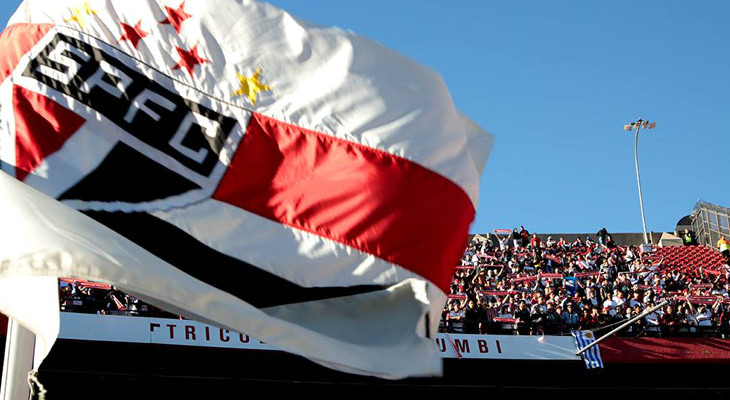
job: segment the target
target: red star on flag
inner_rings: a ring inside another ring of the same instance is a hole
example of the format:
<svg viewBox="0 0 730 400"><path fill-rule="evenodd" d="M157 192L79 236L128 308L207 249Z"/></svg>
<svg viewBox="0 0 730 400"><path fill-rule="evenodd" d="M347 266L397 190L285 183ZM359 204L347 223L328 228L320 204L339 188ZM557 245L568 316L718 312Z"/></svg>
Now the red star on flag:
<svg viewBox="0 0 730 400"><path fill-rule="evenodd" d="M121 24L124 32L119 41L120 42L124 40L129 40L136 50L138 44L140 40L148 35L148 32L143 31L141 28L141 20L133 27L123 22Z"/></svg>
<svg viewBox="0 0 730 400"><path fill-rule="evenodd" d="M165 24L171 24L179 34L180 32L182 23L187 19L193 16L184 11L185 2L184 0L176 10L166 6L165 9L168 15L168 17L164 20L158 23Z"/></svg>
<svg viewBox="0 0 730 400"><path fill-rule="evenodd" d="M188 51L176 46L179 55L181 59L178 63L173 69L174 70L184 68L188 71L191 77L193 77L193 74L195 65L207 63L211 61L203 58L198 55L197 43L192 49Z"/></svg>

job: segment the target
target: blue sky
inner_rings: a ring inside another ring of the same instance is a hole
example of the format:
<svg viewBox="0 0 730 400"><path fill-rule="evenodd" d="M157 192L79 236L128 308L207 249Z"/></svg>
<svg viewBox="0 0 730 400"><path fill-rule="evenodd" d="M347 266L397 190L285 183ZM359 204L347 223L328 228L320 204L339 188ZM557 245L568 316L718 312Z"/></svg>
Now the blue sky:
<svg viewBox="0 0 730 400"><path fill-rule="evenodd" d="M610 232L640 232L642 228L634 163L634 134L623 131L623 124L642 118L657 122L656 129L639 134L639 161L647 226L652 231L673 231L677 221L700 199L730 208L730 0L683 1L675 0L554 0L487 1L383 0L352 1L332 0L275 0L269 2L300 18L324 25L335 25L375 40L438 71L445 79L457 107L497 138L484 172L476 219L471 228L473 234L523 225L532 232L595 232L604 225ZM0 19L5 22L19 2L14 0L0 4Z"/></svg>

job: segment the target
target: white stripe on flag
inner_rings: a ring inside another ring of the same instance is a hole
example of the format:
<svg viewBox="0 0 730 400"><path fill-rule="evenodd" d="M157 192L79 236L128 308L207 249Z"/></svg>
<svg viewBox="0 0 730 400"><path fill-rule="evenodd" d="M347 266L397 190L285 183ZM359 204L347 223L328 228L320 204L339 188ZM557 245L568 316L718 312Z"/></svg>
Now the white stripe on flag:
<svg viewBox="0 0 730 400"><path fill-rule="evenodd" d="M424 326L418 319L428 312L428 298L440 292L432 286L411 278L385 290L353 296L260 309L191 277L95 221L0 172L0 218L5 229L0 229L1 278L29 276L70 276L94 281L109 280L125 292L174 313L237 332L245 332L282 349L296 353L328 366L347 371L393 378L409 375L422 376L441 372L441 361L433 342L415 331L415 326ZM10 300L21 299L20 305L31 305L22 297L7 298L8 292L0 292L0 310L12 317L33 324L32 317L41 315L16 308ZM51 345L58 331L58 303L57 290L53 290L55 323L43 330L34 324L32 329ZM444 305L444 295L434 302Z"/></svg>

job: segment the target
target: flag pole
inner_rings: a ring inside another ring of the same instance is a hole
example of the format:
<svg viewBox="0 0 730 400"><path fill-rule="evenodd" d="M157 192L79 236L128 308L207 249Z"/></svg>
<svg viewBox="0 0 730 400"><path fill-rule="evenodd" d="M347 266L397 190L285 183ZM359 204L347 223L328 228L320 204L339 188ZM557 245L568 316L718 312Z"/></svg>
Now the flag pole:
<svg viewBox="0 0 730 400"><path fill-rule="evenodd" d="M31 394L28 379L28 373L33 370L35 343L35 334L15 321L13 318L9 318L6 339L2 378L2 383L0 391L0 400L7 400L30 399Z"/></svg>
<svg viewBox="0 0 730 400"><path fill-rule="evenodd" d="M605 339L619 331L630 324L669 303L666 300L651 308L645 310L641 313L622 324L618 327L581 349L576 352L577 357L578 356L599 343Z"/></svg>

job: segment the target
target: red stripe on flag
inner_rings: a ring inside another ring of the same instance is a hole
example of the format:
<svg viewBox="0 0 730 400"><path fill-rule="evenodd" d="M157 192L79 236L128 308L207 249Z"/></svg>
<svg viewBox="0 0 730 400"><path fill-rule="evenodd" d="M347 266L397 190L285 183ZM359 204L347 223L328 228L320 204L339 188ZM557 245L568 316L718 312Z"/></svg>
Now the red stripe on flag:
<svg viewBox="0 0 730 400"><path fill-rule="evenodd" d="M13 102L15 114L16 136L16 178L22 180L38 166L49 155L59 150L66 141L86 120L50 99L44 96L26 89L19 86L13 86Z"/></svg>
<svg viewBox="0 0 730 400"><path fill-rule="evenodd" d="M6 28L0 35L0 46L3 50L2 57L0 57L0 82L4 81L16 68L20 60L54 25L49 24L15 24Z"/></svg>
<svg viewBox="0 0 730 400"><path fill-rule="evenodd" d="M466 193L451 181L415 163L388 153L281 122L258 114L254 114L241 144L233 158L231 165L213 197L274 221L337 241L408 269L428 279L446 292L456 264L461 257L475 210Z"/></svg>

